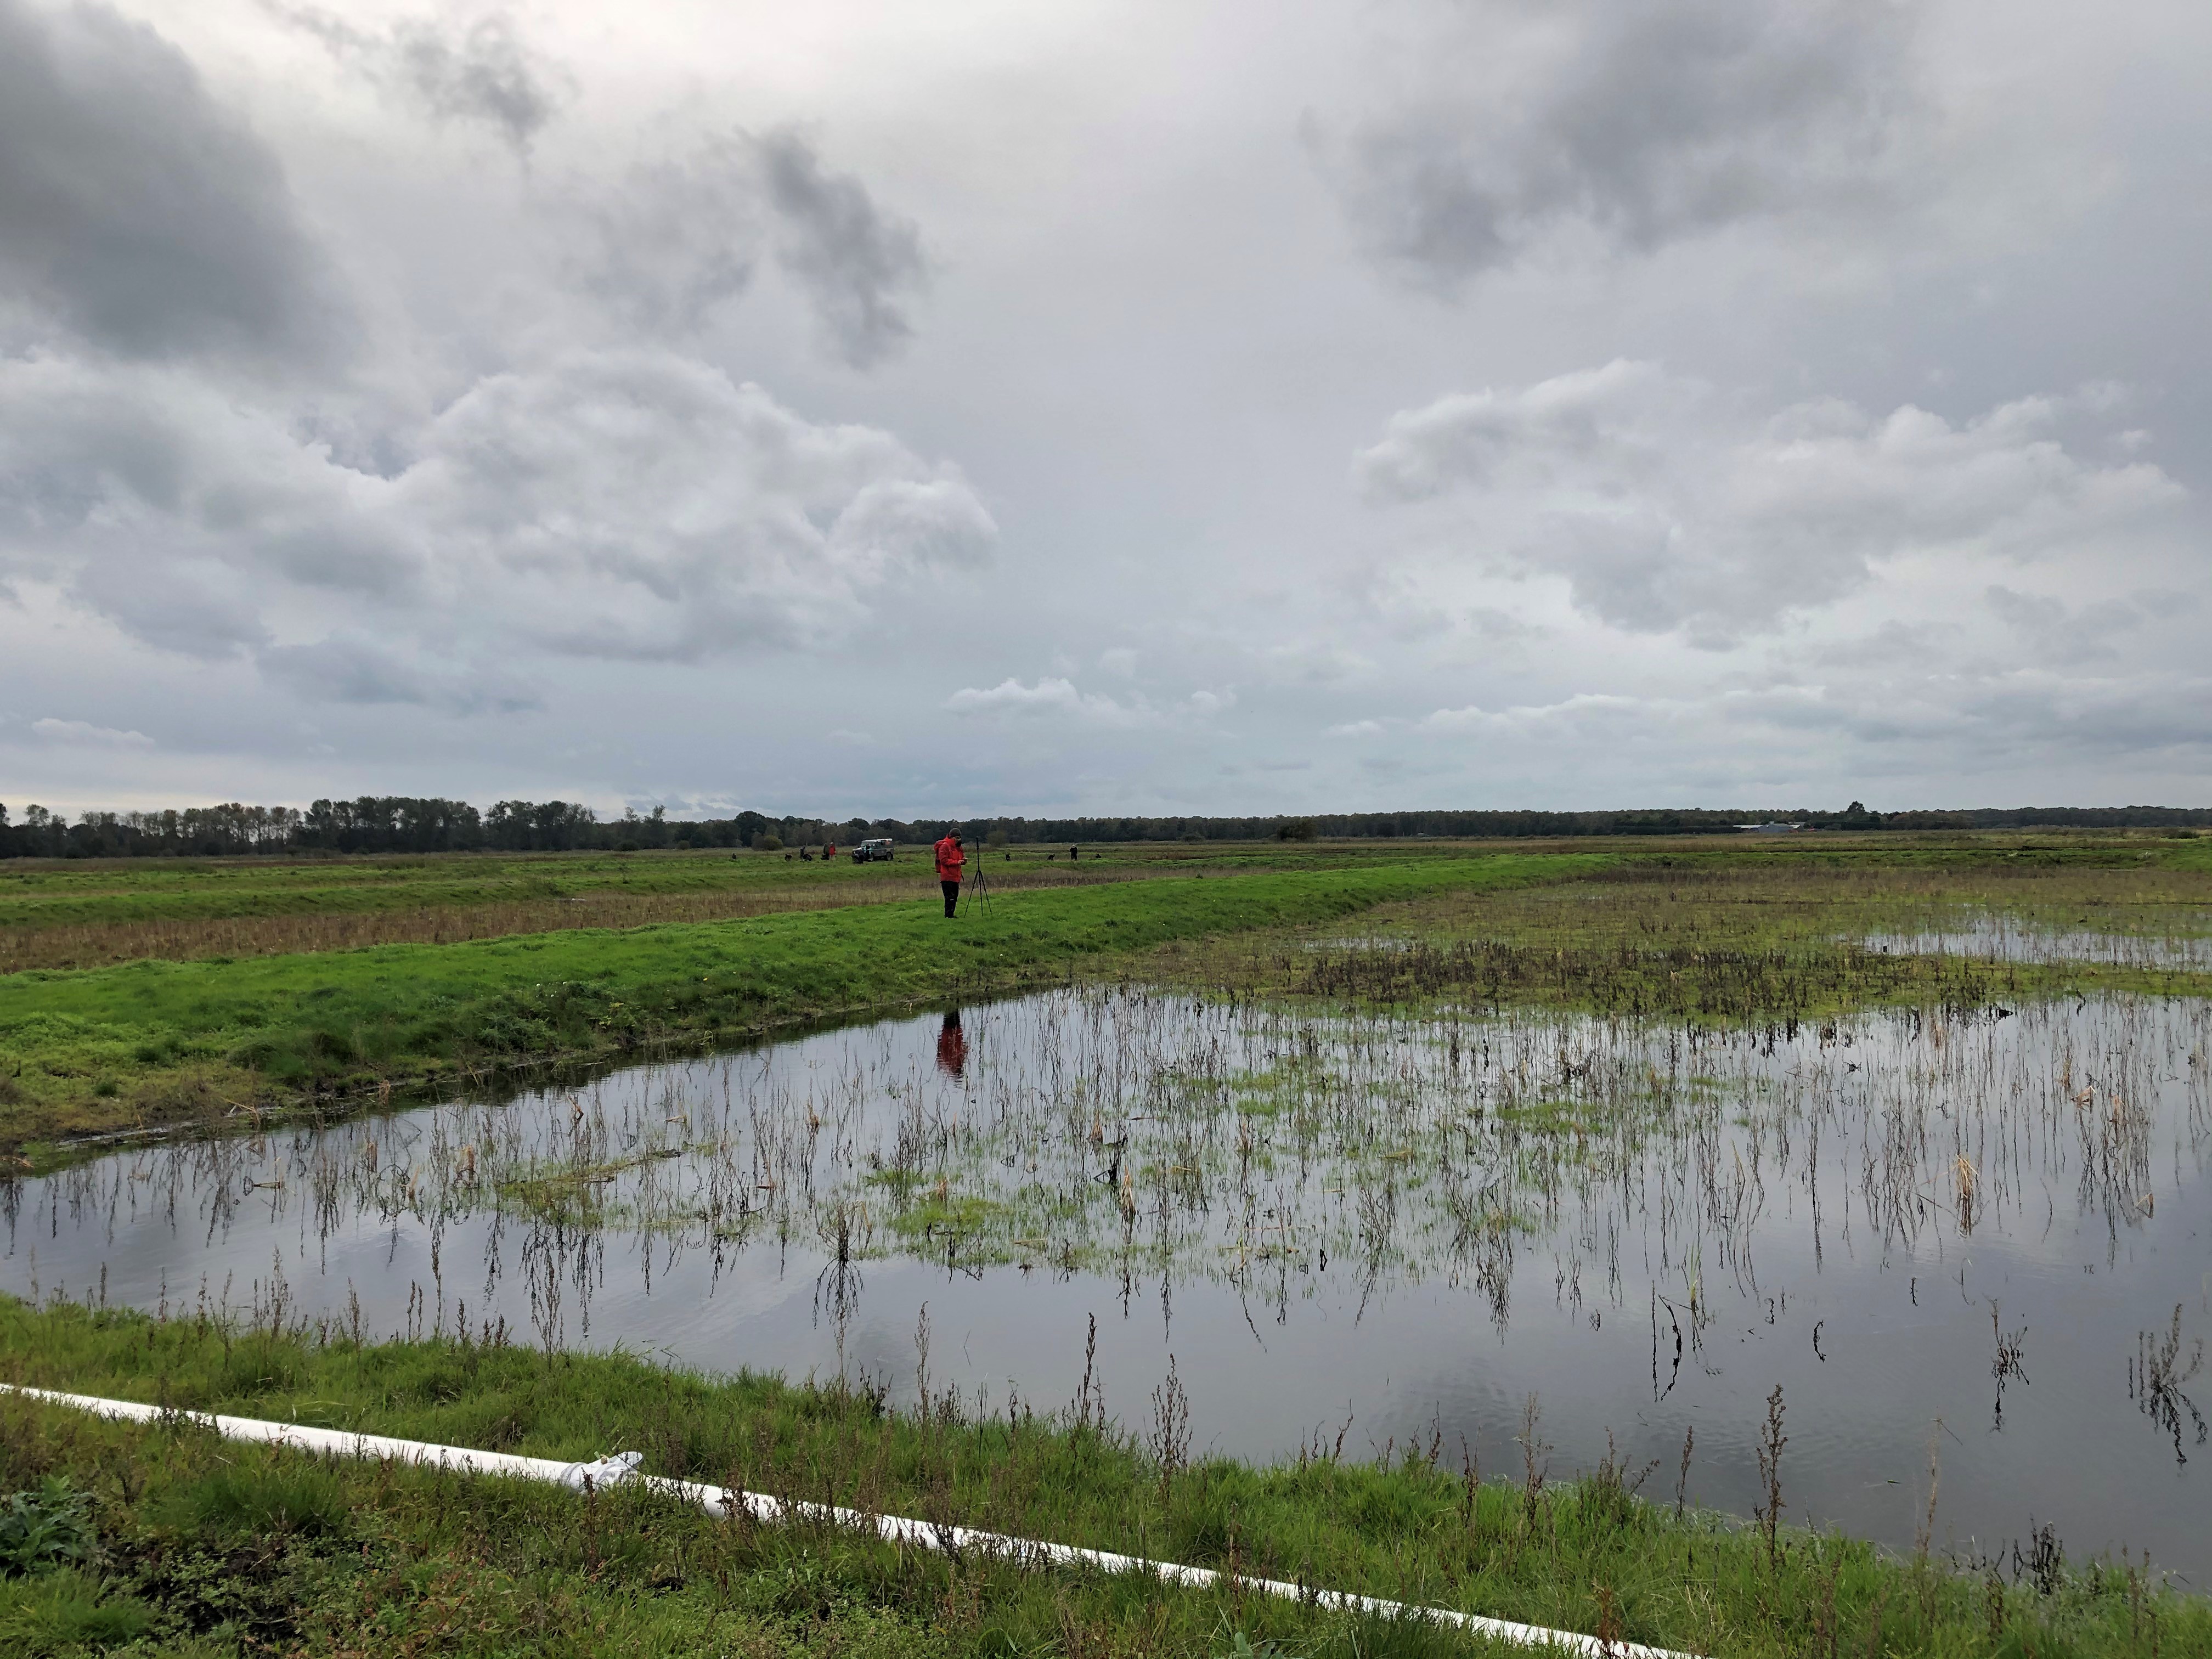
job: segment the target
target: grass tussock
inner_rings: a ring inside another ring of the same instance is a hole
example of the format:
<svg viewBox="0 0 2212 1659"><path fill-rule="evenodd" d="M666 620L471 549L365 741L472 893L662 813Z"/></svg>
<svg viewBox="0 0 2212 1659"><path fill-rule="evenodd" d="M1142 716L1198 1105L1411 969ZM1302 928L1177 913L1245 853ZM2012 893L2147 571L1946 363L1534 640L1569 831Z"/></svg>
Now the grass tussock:
<svg viewBox="0 0 2212 1659"><path fill-rule="evenodd" d="M1048 1412L1015 1398L988 1415L948 1395L893 1412L880 1389L668 1373L624 1356L549 1356L487 1337L376 1346L329 1330L237 1327L0 1304L0 1368L12 1379L568 1459L637 1449L650 1472L1142 1553L1707 1652L1736 1655L2183 1655L2212 1653L2212 1611L2134 1563L2069 1563L2052 1540L2002 1559L1902 1558L1766 1519L1753 1528L1643 1495L1643 1475L1611 1458L1570 1480L1552 1473L1532 1401L1523 1470L1488 1480L1434 1443L1352 1462L1322 1443L1272 1469L1190 1455L1168 1382L1154 1398L1151 1433L1125 1431L1093 1397ZM1491 1651L1484 1643L1431 1626L1348 1620L1237 1590L1171 1591L1146 1578L1024 1572L1001 1560L897 1552L845 1534L720 1522L635 1490L585 1498L548 1488L227 1445L197 1430L114 1425L18 1400L0 1400L0 1491L76 1515L77 1552L0 1570L0 1631L34 1632L10 1652L929 1653L1435 1655ZM1786 1504L1785 1435L1774 1427L1773 1513Z"/></svg>

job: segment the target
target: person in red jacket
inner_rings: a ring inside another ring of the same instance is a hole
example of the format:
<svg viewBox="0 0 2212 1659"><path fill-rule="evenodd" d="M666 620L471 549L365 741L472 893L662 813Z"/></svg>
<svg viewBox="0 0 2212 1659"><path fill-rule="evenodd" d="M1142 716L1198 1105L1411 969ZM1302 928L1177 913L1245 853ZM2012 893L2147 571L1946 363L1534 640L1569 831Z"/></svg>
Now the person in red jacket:
<svg viewBox="0 0 2212 1659"><path fill-rule="evenodd" d="M935 861L944 899L945 916L954 918L963 877L964 854L960 836L956 832L951 832L934 845Z"/></svg>

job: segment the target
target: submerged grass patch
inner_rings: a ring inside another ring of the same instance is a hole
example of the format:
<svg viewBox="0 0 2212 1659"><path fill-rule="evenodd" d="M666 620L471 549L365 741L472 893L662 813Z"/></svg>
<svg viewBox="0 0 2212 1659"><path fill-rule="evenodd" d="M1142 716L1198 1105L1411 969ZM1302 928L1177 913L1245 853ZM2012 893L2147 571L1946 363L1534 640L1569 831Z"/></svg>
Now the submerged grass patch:
<svg viewBox="0 0 2212 1659"><path fill-rule="evenodd" d="M636 1449L651 1472L1206 1565L1715 1654L2183 1655L2212 1652L2212 1609L2132 1564L2070 1563L2047 1549L2010 1561L1887 1556L1863 1544L1791 1528L1748 1528L1644 1494L1640 1475L1609 1455L1571 1478L1549 1469L1539 1406L1528 1411L1528 1466L1510 1480L1484 1479L1438 1442L1351 1462L1322 1443L1273 1468L1190 1456L1169 1401L1148 1435L1124 1429L1091 1397L1053 1411L1012 1397L988 1413L948 1393L896 1413L866 1384L804 1385L664 1371L626 1356L553 1356L482 1340L369 1345L331 1331L228 1327L0 1302L0 1368L11 1380L568 1459ZM830 1531L727 1523L621 1486L589 1498L547 1488L226 1445L198 1431L108 1424L18 1400L0 1400L0 1490L45 1490L58 1480L88 1497L98 1552L84 1564L0 1582L0 1619L37 1601L58 1654L143 1639L212 1655L275 1651L1111 1653L1477 1654L1492 1645L1435 1628L1345 1619L1236 1591L1174 1592L1145 1578L1025 1573L1000 1560L906 1553Z"/></svg>

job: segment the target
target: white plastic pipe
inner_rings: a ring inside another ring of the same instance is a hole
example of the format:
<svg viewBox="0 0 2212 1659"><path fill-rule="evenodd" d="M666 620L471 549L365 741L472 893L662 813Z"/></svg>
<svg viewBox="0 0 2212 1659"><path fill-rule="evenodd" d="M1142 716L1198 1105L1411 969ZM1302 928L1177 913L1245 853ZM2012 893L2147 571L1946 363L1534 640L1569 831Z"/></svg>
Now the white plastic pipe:
<svg viewBox="0 0 2212 1659"><path fill-rule="evenodd" d="M471 1474L529 1479L582 1490L631 1480L727 1519L741 1509L758 1523L773 1524L795 1520L826 1524L956 1557L973 1553L1033 1566L1083 1566L1109 1573L1147 1572L1169 1583L1200 1589L1232 1582L1247 1589L1329 1610L1434 1620L1507 1642L1601 1659L1692 1659L1686 1654L1433 1607L1425 1607L969 1528L635 1474L639 1453L621 1454L589 1462L568 1462L258 1419L168 1409L149 1404L0 1384L1 1391L124 1420L189 1422L229 1439L268 1443L309 1452L392 1461Z"/></svg>

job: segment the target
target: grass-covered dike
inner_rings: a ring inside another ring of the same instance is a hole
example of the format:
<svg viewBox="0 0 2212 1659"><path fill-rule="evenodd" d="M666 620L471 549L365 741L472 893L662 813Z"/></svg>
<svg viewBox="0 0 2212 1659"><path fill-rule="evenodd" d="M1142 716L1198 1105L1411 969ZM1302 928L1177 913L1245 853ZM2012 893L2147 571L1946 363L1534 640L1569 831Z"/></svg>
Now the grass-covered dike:
<svg viewBox="0 0 2212 1659"><path fill-rule="evenodd" d="M2212 1610L2124 1562L2068 1563L2036 1548L1994 1559L1887 1556L1864 1544L1791 1526L1734 1522L1696 1508L1697 1470L1553 1469L1534 1418L1521 1468L1469 1472L1455 1446L1416 1445L1356 1462L1322 1436L1296 1460L1267 1469L1204 1456L1190 1447L1171 1386L1141 1401L1016 1402L982 1416L949 1394L894 1412L877 1387L685 1375L623 1355L543 1354L486 1333L380 1345L326 1325L232 1323L0 1302L0 1376L9 1381L566 1459L635 1449L652 1472L1307 1582L1701 1652L1731 1655L2184 1655L2212 1652ZM917 1553L816 1528L763 1528L619 1488L586 1498L550 1488L238 1446L195 1429L118 1425L16 1398L0 1398L0 1650L13 1654L475 1653L488 1654L1432 1654L1491 1651L1483 1640L1428 1626L1353 1619L1252 1595ZM1783 1401L1773 1492L1789 1521L1789 1423Z"/></svg>
<svg viewBox="0 0 2212 1659"><path fill-rule="evenodd" d="M1494 855L1200 877L1174 872L1099 885L1004 893L947 922L933 901L861 905L714 923L560 931L446 945L399 945L237 960L143 961L93 970L23 972L0 978L0 1149L64 1135L198 1119L330 1097L375 1097L434 1079L520 1064L604 1059L664 1043L708 1040L949 997L997 994L1066 976L1079 961L1206 935L1330 921L1395 900L1578 876L1603 865L1603 855Z"/></svg>

